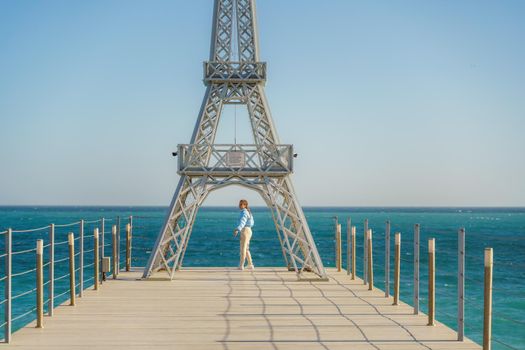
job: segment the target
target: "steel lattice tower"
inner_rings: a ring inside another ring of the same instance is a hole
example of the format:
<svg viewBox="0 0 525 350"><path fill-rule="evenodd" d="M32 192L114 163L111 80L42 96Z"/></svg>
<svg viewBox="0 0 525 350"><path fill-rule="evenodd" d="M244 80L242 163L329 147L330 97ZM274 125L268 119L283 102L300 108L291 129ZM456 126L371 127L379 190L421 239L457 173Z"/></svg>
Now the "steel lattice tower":
<svg viewBox="0 0 525 350"><path fill-rule="evenodd" d="M266 76L266 63L259 61L255 0L215 0L210 60L204 63L204 81L207 88L190 144L178 145L178 172L181 176L166 219L157 239L144 272L145 279L158 270L166 270L171 278L181 266L198 209L211 191L233 184L243 186L256 191L261 195L271 210L285 262L288 268L295 271L299 278L304 278L304 271L312 272L322 278L326 278L326 274L302 209L297 199L290 176L293 170L293 146L280 144L264 91ZM255 144L243 144L219 145L214 142L222 109L225 104L242 104L247 106Z"/></svg>

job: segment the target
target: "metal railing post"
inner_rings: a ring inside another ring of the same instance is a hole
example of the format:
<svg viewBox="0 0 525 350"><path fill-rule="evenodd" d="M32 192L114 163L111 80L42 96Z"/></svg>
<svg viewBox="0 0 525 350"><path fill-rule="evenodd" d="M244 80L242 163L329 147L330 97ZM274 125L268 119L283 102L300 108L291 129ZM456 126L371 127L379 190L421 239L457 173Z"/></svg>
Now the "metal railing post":
<svg viewBox="0 0 525 350"><path fill-rule="evenodd" d="M431 237L428 241L428 326L435 326L435 239Z"/></svg>
<svg viewBox="0 0 525 350"><path fill-rule="evenodd" d="M385 238L385 297L389 298L390 292L390 240L390 232L391 228L390 225L390 221L386 221Z"/></svg>
<svg viewBox="0 0 525 350"><path fill-rule="evenodd" d="M491 350L492 326L492 288L493 266L493 248L485 248L484 257L484 312L483 335L483 350Z"/></svg>
<svg viewBox="0 0 525 350"><path fill-rule="evenodd" d="M338 247L337 240L337 233L338 221L338 217L336 216L334 216L334 223L335 221L334 228L334 260L336 267L337 265L337 251Z"/></svg>
<svg viewBox="0 0 525 350"><path fill-rule="evenodd" d="M420 275L419 271L420 253L420 225L415 223L414 229L413 252L414 258L413 275L413 305L414 309L413 312L415 315L419 314L419 291Z"/></svg>
<svg viewBox="0 0 525 350"><path fill-rule="evenodd" d="M356 227L354 226L353 225L351 231L352 239L351 237L352 251L352 275L351 279L354 280L356 279Z"/></svg>
<svg viewBox="0 0 525 350"><path fill-rule="evenodd" d="M129 247L129 264L131 270L131 262L132 252L133 234L133 216L130 216L129 218L130 230Z"/></svg>
<svg viewBox="0 0 525 350"><path fill-rule="evenodd" d="M126 265L125 269L128 273L130 271L130 267L131 259L130 255L131 241L130 242L131 236L130 238L131 225L128 223L126 226Z"/></svg>
<svg viewBox="0 0 525 350"><path fill-rule="evenodd" d="M99 288L99 229L95 227L94 232L94 250L93 248L94 256L94 267L93 271L94 275L94 290L98 290Z"/></svg>
<svg viewBox="0 0 525 350"><path fill-rule="evenodd" d="M9 228L5 236L5 277L6 277L4 285L5 300L4 313L5 320L4 333L4 339L6 343L11 343L12 321L12 229Z"/></svg>
<svg viewBox="0 0 525 350"><path fill-rule="evenodd" d="M368 229L367 234L367 250L368 258L367 256L368 264L368 275L369 279L368 280L369 285L368 290L373 290L374 277L373 272L373 261L372 240L372 229Z"/></svg>
<svg viewBox="0 0 525 350"><path fill-rule="evenodd" d="M55 240L55 225L51 223L49 230L49 283L48 292L49 296L48 307L48 315L53 317L54 311L54 275L55 253L55 246L54 248Z"/></svg>
<svg viewBox="0 0 525 350"><path fill-rule="evenodd" d="M336 267L338 272L341 272L342 268L342 259L341 232L341 224L337 224L336 229Z"/></svg>
<svg viewBox="0 0 525 350"><path fill-rule="evenodd" d="M363 250L363 284L366 285L368 280L367 265L367 239L368 223L368 219L364 219L364 231Z"/></svg>
<svg viewBox="0 0 525 350"><path fill-rule="evenodd" d="M44 301L43 284L43 240L39 238L36 242L36 328L43 328L43 305Z"/></svg>
<svg viewBox="0 0 525 350"><path fill-rule="evenodd" d="M113 279L117 279L117 272L116 272L118 267L117 262L117 249L118 251L117 244L117 229L116 225L112 225L112 238L113 258L113 265L112 267Z"/></svg>
<svg viewBox="0 0 525 350"><path fill-rule="evenodd" d="M457 328L458 326L457 335L457 341L464 341L464 312L465 278L465 229L463 228L458 231L458 291L457 290L458 303Z"/></svg>
<svg viewBox="0 0 525 350"><path fill-rule="evenodd" d="M105 257L105 241L104 237L105 231L105 218L101 218L101 227L100 231L101 249L101 259Z"/></svg>
<svg viewBox="0 0 525 350"><path fill-rule="evenodd" d="M69 258L69 263L70 285L70 304L71 306L75 306L75 299L76 295L75 291L76 287L75 282L75 265L74 242L74 235L71 231L68 235Z"/></svg>
<svg viewBox="0 0 525 350"><path fill-rule="evenodd" d="M79 292L78 296L82 298L83 294L84 271L84 219L80 220L79 235Z"/></svg>
<svg viewBox="0 0 525 350"><path fill-rule="evenodd" d="M115 272L118 275L120 271L120 246L121 226L121 220L120 216L117 216L117 236L116 247L117 245L116 266L117 268Z"/></svg>
<svg viewBox="0 0 525 350"><path fill-rule="evenodd" d="M350 242L351 238L351 219L347 217L347 225L346 229L347 233L346 246L346 265L347 275L350 275L351 271L350 272L351 260L350 262L351 257L350 254L351 250L351 246Z"/></svg>
<svg viewBox="0 0 525 350"><path fill-rule="evenodd" d="M399 300L400 278L400 260L401 238L401 233L395 233L395 251L394 274L394 298L393 305L398 305Z"/></svg>

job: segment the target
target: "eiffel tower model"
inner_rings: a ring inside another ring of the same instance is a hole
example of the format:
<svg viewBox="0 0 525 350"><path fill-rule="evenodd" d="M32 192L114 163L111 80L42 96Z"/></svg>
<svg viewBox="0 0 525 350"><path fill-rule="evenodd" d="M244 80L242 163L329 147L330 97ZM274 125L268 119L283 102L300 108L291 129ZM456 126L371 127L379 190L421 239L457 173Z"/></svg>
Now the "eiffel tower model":
<svg viewBox="0 0 525 350"><path fill-rule="evenodd" d="M259 193L271 211L286 266L297 273L298 279L308 279L307 274L315 278L326 279L326 273L304 214L296 196L291 177L294 157L293 146L280 143L264 91L266 79L266 63L259 60L259 52L255 0L215 0L214 7L210 60L204 63L204 80L206 92L191 139L191 144L178 144L178 172L180 179L164 224L157 238L143 275L144 279L158 271L166 271L171 279L181 267L198 210L211 191L232 185L240 185ZM227 104L241 104L247 107L255 144L214 144L222 109Z"/></svg>

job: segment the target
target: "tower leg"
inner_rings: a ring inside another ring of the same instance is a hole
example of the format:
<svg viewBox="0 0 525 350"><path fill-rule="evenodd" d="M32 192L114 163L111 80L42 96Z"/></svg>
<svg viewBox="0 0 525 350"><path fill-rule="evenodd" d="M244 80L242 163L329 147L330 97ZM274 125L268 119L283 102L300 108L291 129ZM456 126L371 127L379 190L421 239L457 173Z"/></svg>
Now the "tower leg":
<svg viewBox="0 0 525 350"><path fill-rule="evenodd" d="M168 273L172 279L179 262L180 258L184 254L195 218L202 198L206 196L207 192L206 180L202 178L190 178L186 176L181 176L179 183L171 204L167 217L155 244L154 248L147 265L144 271L143 278L147 278L150 274L164 268Z"/></svg>
<svg viewBox="0 0 525 350"><path fill-rule="evenodd" d="M287 260L296 272L300 279L304 271L312 272L322 278L326 278L326 274L318 252L302 209L298 202L294 189L288 177L281 179L268 179L266 187L269 195L273 204L274 215L278 220L283 242L282 246L288 258Z"/></svg>

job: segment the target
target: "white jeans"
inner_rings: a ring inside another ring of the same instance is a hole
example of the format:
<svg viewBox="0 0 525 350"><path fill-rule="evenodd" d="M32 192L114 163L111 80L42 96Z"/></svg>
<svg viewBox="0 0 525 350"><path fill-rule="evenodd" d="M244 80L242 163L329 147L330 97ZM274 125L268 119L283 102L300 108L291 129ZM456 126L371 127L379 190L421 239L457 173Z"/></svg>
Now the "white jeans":
<svg viewBox="0 0 525 350"><path fill-rule="evenodd" d="M250 227L244 227L241 232L240 241L240 264L239 266L243 267L246 259L248 260L248 265L253 265L252 259L251 256L249 249L250 240L252 236L252 231Z"/></svg>

